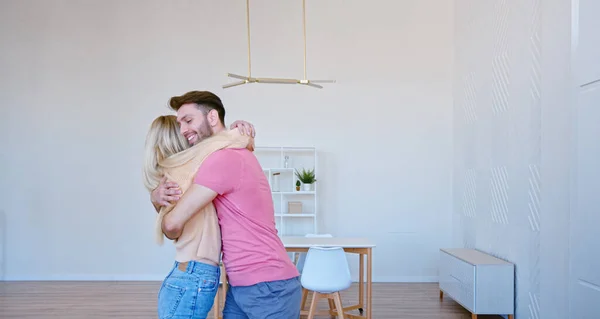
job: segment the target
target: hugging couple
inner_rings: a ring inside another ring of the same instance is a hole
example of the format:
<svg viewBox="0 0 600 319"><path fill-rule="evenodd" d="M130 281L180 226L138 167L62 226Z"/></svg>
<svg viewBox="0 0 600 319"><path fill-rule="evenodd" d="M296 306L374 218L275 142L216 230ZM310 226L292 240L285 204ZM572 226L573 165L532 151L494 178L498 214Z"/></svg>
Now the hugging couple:
<svg viewBox="0 0 600 319"><path fill-rule="evenodd" d="M219 287L221 253L229 283L223 314L224 319L267 319L299 319L302 290L298 271L288 256L275 228L274 211L271 190L263 170L254 154L254 127L247 122L237 121L227 130L225 126L225 110L219 97L208 91L192 91L180 96L171 97L170 106L178 115L160 116L154 120L146 137L144 172L144 183L151 195L151 200L158 213L155 230L158 242L163 243L163 236L173 241L176 249L174 265L164 280L158 294L158 318L205 318L212 307Z"/></svg>

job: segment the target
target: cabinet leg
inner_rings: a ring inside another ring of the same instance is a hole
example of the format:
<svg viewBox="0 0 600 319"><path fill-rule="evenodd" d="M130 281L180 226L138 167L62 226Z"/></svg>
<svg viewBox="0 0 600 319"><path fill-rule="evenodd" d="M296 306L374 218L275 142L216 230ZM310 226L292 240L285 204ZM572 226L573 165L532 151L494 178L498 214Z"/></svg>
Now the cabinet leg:
<svg viewBox="0 0 600 319"><path fill-rule="evenodd" d="M508 315L508 319L514 319L514 315L510 314Z"/></svg>
<svg viewBox="0 0 600 319"><path fill-rule="evenodd" d="M472 316L472 319L477 319L477 314L472 314L471 318Z"/></svg>
<svg viewBox="0 0 600 319"><path fill-rule="evenodd" d="M440 300L444 299L443 298L443 292L441 289L439 295Z"/></svg>

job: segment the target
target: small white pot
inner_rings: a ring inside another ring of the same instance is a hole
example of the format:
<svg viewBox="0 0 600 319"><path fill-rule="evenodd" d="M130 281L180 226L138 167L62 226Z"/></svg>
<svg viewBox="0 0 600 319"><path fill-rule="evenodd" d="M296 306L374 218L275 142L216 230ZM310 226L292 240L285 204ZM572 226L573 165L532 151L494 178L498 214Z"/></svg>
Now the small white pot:
<svg viewBox="0 0 600 319"><path fill-rule="evenodd" d="M311 191L312 189L312 184L303 184L303 190L306 191Z"/></svg>

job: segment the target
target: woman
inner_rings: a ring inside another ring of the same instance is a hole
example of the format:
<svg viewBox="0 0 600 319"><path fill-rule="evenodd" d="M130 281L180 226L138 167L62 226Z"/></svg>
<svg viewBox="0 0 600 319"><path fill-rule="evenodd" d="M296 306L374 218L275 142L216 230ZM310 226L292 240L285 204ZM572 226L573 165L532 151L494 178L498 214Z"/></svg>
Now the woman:
<svg viewBox="0 0 600 319"><path fill-rule="evenodd" d="M160 319L169 318L205 318L212 307L219 286L220 272L221 235L215 208L211 202L187 221L180 236L174 240L176 255L173 267L163 282L158 295L158 315ZM183 195L191 185L195 174L204 159L213 152L225 148L247 148L253 151L253 138L240 134L238 130L231 130L216 134L191 147L179 131L179 126L174 115L157 117L152 123L146 139L144 174L144 183L149 192L156 188L164 177L175 182L180 186ZM162 229L164 216L172 210L174 205L161 208L157 217L155 230L158 243L162 245L164 238Z"/></svg>

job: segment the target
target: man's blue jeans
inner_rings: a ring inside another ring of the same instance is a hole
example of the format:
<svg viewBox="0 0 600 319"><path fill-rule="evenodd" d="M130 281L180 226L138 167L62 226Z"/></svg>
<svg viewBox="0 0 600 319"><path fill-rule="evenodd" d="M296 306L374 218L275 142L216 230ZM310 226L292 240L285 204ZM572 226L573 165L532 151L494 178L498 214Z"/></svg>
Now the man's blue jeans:
<svg viewBox="0 0 600 319"><path fill-rule="evenodd" d="M194 261L184 263L175 262L174 266L163 282L158 294L158 319L180 319L187 318L202 319L206 318L213 305L215 297L219 287L220 273L220 267Z"/></svg>
<svg viewBox="0 0 600 319"><path fill-rule="evenodd" d="M290 279L277 281L263 282L250 286L233 287L229 286L223 311L223 319L299 319L300 315L302 294L302 288L299 277L295 277Z"/></svg>

